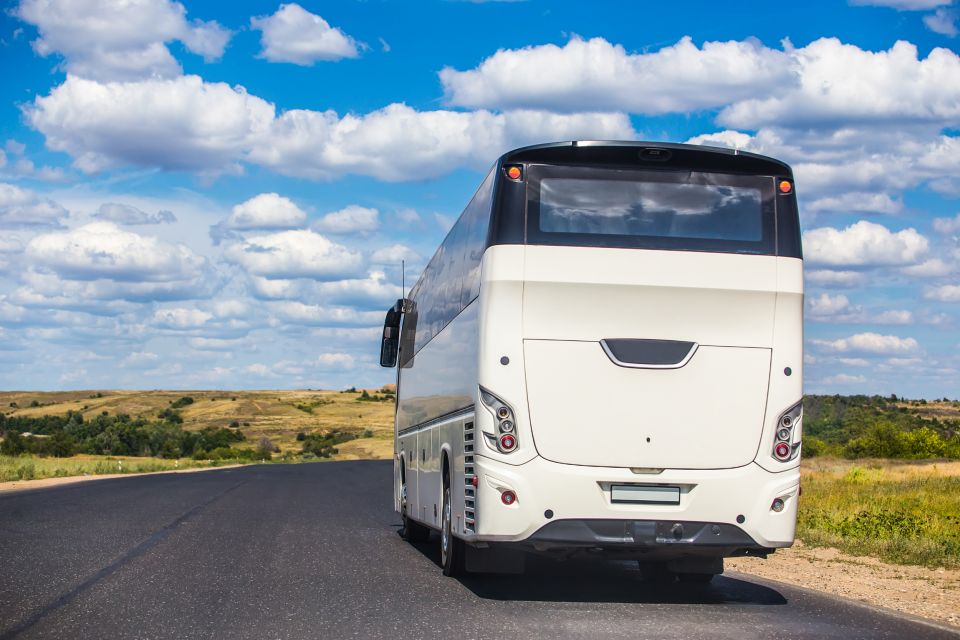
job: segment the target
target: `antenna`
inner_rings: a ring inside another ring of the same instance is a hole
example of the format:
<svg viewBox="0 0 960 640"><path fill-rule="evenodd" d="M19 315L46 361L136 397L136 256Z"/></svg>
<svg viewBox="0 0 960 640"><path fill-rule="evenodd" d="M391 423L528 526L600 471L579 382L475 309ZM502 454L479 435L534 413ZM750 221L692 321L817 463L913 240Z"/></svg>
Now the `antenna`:
<svg viewBox="0 0 960 640"><path fill-rule="evenodd" d="M405 260L401 259L402 279L402 297L405 298L407 294L405 287Z"/></svg>

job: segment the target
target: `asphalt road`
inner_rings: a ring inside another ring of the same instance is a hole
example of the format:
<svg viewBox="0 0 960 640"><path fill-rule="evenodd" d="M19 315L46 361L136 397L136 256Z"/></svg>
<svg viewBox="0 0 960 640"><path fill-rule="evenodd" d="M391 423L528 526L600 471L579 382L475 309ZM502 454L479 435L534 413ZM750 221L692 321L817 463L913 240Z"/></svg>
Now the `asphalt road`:
<svg viewBox="0 0 960 640"><path fill-rule="evenodd" d="M414 546L401 541L391 501L391 465L383 461L246 467L202 473L142 476L0 495L0 638L458 638L737 638L958 638L949 631L816 593L740 575L725 575L706 588L646 586L629 563L558 563L534 567L524 576L474 576L458 581L441 576L436 542Z"/></svg>

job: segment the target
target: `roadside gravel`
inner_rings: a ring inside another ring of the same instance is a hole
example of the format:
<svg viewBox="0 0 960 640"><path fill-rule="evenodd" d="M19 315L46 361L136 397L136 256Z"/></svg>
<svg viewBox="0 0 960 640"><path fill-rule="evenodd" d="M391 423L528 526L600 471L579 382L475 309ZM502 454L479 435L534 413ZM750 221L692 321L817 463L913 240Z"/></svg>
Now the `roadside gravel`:
<svg viewBox="0 0 960 640"><path fill-rule="evenodd" d="M848 555L835 549L806 547L799 540L793 548L778 551L766 560L755 558L736 558L726 560L726 569L833 594L917 616L960 628L960 570L888 564L874 558Z"/></svg>

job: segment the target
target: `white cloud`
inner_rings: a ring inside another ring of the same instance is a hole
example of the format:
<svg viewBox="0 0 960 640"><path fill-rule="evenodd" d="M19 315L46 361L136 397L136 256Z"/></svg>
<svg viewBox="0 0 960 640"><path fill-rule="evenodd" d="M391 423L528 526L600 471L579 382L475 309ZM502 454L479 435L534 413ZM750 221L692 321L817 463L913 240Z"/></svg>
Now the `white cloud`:
<svg viewBox="0 0 960 640"><path fill-rule="evenodd" d="M862 284L866 278L862 272L829 270L825 269L818 270L805 270L804 277L808 283L827 287L838 288L851 288Z"/></svg>
<svg viewBox="0 0 960 640"><path fill-rule="evenodd" d="M16 16L38 28L39 36L33 43L34 50L44 57L56 52L64 56L66 70L71 74L98 80L132 79L151 77L170 77L179 75L180 67L164 43L178 39L190 50L212 60L221 57L231 34L215 22L187 21L184 5L168 0L22 0L14 12Z"/></svg>
<svg viewBox="0 0 960 640"><path fill-rule="evenodd" d="M850 375L841 373L823 379L823 384L838 384L843 385L863 383L867 379L862 375Z"/></svg>
<svg viewBox="0 0 960 640"><path fill-rule="evenodd" d="M91 173L110 167L128 164L177 170L189 170L212 174L240 171L238 162L268 131L274 119L274 105L246 93L242 87L231 87L223 83L206 83L197 76L123 83L105 83L70 76L46 97L37 97L25 113L29 123L46 136L46 144L50 149L69 153L80 170Z"/></svg>
<svg viewBox="0 0 960 640"><path fill-rule="evenodd" d="M636 135L627 116L613 113L583 113L563 115L529 111L517 111L497 114L486 111L463 112L451 111L418 111L402 104L392 104L382 109L359 116L351 114L340 117L333 111L322 112L302 110L287 111L274 122L269 136L249 154L250 160L284 174L315 179L331 179L347 173L371 176L386 181L399 181L433 179L465 166L481 170L488 169L496 157L511 148L545 140L583 139L634 139Z"/></svg>
<svg viewBox="0 0 960 640"><path fill-rule="evenodd" d="M918 277L939 277L950 274L956 269L954 265L949 264L938 258L932 258L921 263L903 268L902 272L908 275Z"/></svg>
<svg viewBox="0 0 960 640"><path fill-rule="evenodd" d="M148 225L170 223L176 222L176 216L170 211L162 210L153 214L149 214L131 205L112 203L103 203L93 215L96 218L125 225Z"/></svg>
<svg viewBox="0 0 960 640"><path fill-rule="evenodd" d="M363 207L356 205L349 205L343 209L326 214L311 225L317 231L336 234L367 233L375 231L379 228L379 213L377 209Z"/></svg>
<svg viewBox="0 0 960 640"><path fill-rule="evenodd" d="M300 302L290 301L273 303L270 307L275 316L294 324L328 326L344 325L349 326L357 326L382 324L384 312L378 311L361 312L349 307L332 307L317 305L311 305Z"/></svg>
<svg viewBox="0 0 960 640"><path fill-rule="evenodd" d="M94 222L66 232L50 233L36 236L28 244L26 254L36 265L51 270L63 278L75 280L93 280L104 279L133 282L166 282L195 277L205 265L205 260L183 245L173 245L154 238L123 230L110 222Z"/></svg>
<svg viewBox="0 0 960 640"><path fill-rule="evenodd" d="M351 354L339 353L328 353L320 354L317 359L317 364L321 367L327 369L352 369L355 364L355 359Z"/></svg>
<svg viewBox="0 0 960 640"><path fill-rule="evenodd" d="M461 72L448 67L439 72L448 103L459 106L504 109L542 109L554 111L623 111L646 114L682 112L721 107L718 123L739 128L756 129L762 126L795 127L843 122L954 122L960 113L960 56L948 49L936 48L921 60L915 45L901 40L885 51L868 51L833 38L822 38L798 49L785 40L782 50L769 48L756 41L706 42L700 49L688 38L651 53L634 54L601 38L586 40L575 38L562 47L546 45L499 51L473 69Z"/></svg>
<svg viewBox="0 0 960 640"><path fill-rule="evenodd" d="M24 227L47 226L59 226L59 220L67 215L67 211L59 204L51 200L38 195L32 191L10 184L0 183L0 227Z"/></svg>
<svg viewBox="0 0 960 640"><path fill-rule="evenodd" d="M739 128L756 129L763 125L786 126L862 122L928 122L945 124L956 120L960 114L960 56L948 49L934 48L925 59L919 58L916 45L900 40L887 51L866 51L854 45L845 44L834 38L821 38L803 48L790 50L792 65L798 81L794 86L784 85L767 97L752 97L724 108L718 116L718 123Z"/></svg>
<svg viewBox="0 0 960 640"><path fill-rule="evenodd" d="M234 206L230 215L226 219L210 227L210 234L216 244L229 238L237 238L233 231L294 229L302 227L305 223L308 216L291 199L272 192L258 195Z"/></svg>
<svg viewBox="0 0 960 640"><path fill-rule="evenodd" d="M130 368L140 368L152 366L159 360L159 356L156 353L144 351L136 351L131 353L122 360L122 366Z"/></svg>
<svg viewBox="0 0 960 640"><path fill-rule="evenodd" d="M960 32L957 27L958 11L954 10L939 8L932 14L923 17L923 21L927 28L936 33L950 37L956 37Z"/></svg>
<svg viewBox="0 0 960 640"><path fill-rule="evenodd" d="M362 258L360 254L344 246L332 242L323 236L308 230L295 230L251 237L229 246L225 252L228 259L240 265L250 274L271 279L312 278L323 280L334 280L355 275L362 266Z"/></svg>
<svg viewBox="0 0 960 640"><path fill-rule="evenodd" d="M394 265L398 264L402 261L409 263L414 263L422 260L421 256L408 246L401 244L396 244L378 249L373 252L370 259L372 263L383 265Z"/></svg>
<svg viewBox="0 0 960 640"><path fill-rule="evenodd" d="M893 355L915 353L919 348L918 342L912 337L902 338L891 335L884 335L868 332L856 334L852 336L831 341L813 339L811 343L825 351L840 353L855 352L859 353Z"/></svg>
<svg viewBox="0 0 960 640"><path fill-rule="evenodd" d="M212 314L198 309L184 308L168 308L156 310L151 321L157 326L172 329L190 329L197 328L204 325L208 321L213 318Z"/></svg>
<svg viewBox="0 0 960 640"><path fill-rule="evenodd" d="M943 286L927 288L924 292L924 298L944 302L960 302L960 285L941 285Z"/></svg>
<svg viewBox="0 0 960 640"><path fill-rule="evenodd" d="M936 231L942 234L951 234L960 233L960 214L958 214L953 218L936 218L933 222L933 226Z"/></svg>
<svg viewBox="0 0 960 640"><path fill-rule="evenodd" d="M863 6L877 6L894 8L898 10L905 11L927 10L948 5L954 0L850 0L850 5Z"/></svg>
<svg viewBox="0 0 960 640"><path fill-rule="evenodd" d="M868 317L866 321L876 324L903 325L914 323L914 317L912 312L908 310L888 310L882 312L875 316Z"/></svg>
<svg viewBox="0 0 960 640"><path fill-rule="evenodd" d="M316 288L317 295L323 300L357 307L382 309L404 295L401 287L387 281L384 273L380 271L373 271L364 279L354 279L320 283Z"/></svg>
<svg viewBox="0 0 960 640"><path fill-rule="evenodd" d="M272 16L251 18L251 27L262 32L261 39L262 52L258 56L272 62L290 62L298 65L309 66L318 61L332 61L347 58L354 58L359 55L357 42L338 28L332 27L320 16L310 13L295 3L282 4Z"/></svg>
<svg viewBox="0 0 960 640"><path fill-rule="evenodd" d="M623 47L599 38L585 40L575 37L561 47L551 44L498 51L473 70L459 71L447 66L439 74L447 102L455 106L506 109L542 109L554 111L630 111L635 113L654 114L712 108L754 96L772 86L780 86L789 81L792 73L787 55L754 41L707 42L698 48L689 37L653 53L630 54Z"/></svg>
<svg viewBox="0 0 960 640"><path fill-rule="evenodd" d="M842 230L826 227L810 230L803 235L805 255L811 263L826 265L845 266L864 266L907 265L917 262L928 250L928 241L914 229L910 228L895 233L881 225L862 220Z"/></svg>
<svg viewBox="0 0 960 640"><path fill-rule="evenodd" d="M808 306L809 314L813 316L822 317L833 316L846 311L850 310L851 306L848 299L845 295L839 294L834 296L824 293L818 297L808 298Z"/></svg>
<svg viewBox="0 0 960 640"><path fill-rule="evenodd" d="M545 140L588 138L629 139L637 137L626 115L614 113L584 113L565 115L526 111L497 114L489 112L419 111L398 103L367 114L338 116L334 111L289 110L277 118L272 104L246 93L244 88L205 82L197 76L123 83L102 83L69 76L64 83L26 109L27 122L46 136L47 147L73 155L75 167L88 173L116 166L133 165L215 174L240 171L243 160L259 164L283 174L316 179L332 179L351 173L392 181L432 179L464 166L486 170L498 155L511 148Z"/></svg>
<svg viewBox="0 0 960 640"><path fill-rule="evenodd" d="M865 367L870 366L870 362L868 360L861 358L842 358L837 358L837 361L844 365L849 366Z"/></svg>
<svg viewBox="0 0 960 640"><path fill-rule="evenodd" d="M811 213L828 212L853 213L864 212L871 212L889 214L897 214L903 210L903 203L898 199L893 199L888 193L873 193L849 192L836 196L820 198L805 206L805 210Z"/></svg>

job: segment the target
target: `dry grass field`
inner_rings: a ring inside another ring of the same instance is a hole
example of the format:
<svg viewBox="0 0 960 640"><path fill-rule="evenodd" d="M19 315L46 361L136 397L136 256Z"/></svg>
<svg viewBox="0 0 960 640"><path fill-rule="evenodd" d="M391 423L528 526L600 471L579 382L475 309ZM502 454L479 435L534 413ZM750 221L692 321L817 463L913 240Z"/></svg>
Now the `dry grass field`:
<svg viewBox="0 0 960 640"><path fill-rule="evenodd" d="M70 411L81 412L86 420L107 411L110 415L125 413L135 417L142 416L152 418L182 397L191 397L195 402L177 409L183 418L183 427L188 430L198 430L207 427L225 427L237 422L247 441L240 446L254 446L263 436L268 438L284 452L300 452L297 433L324 433L333 429L354 432L372 431L372 436L350 441L339 446L340 454L335 459L388 458L392 455L394 402L360 401L362 389L355 392L298 390L293 391L123 391L15 392L0 392L0 411L8 415L35 416L53 414L62 415ZM368 394L379 395L378 390L370 389Z"/></svg>

